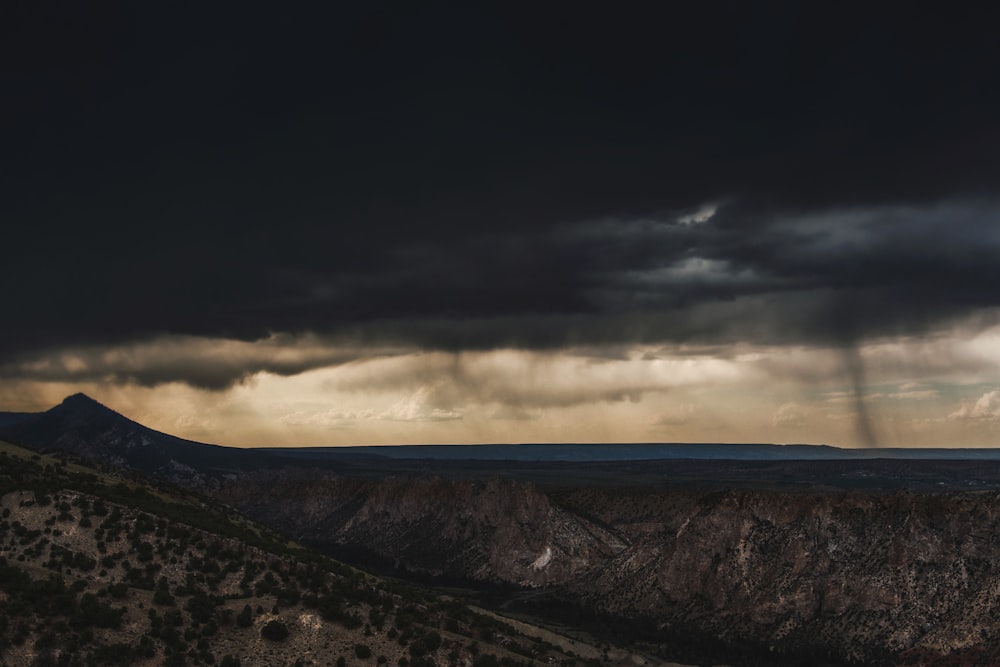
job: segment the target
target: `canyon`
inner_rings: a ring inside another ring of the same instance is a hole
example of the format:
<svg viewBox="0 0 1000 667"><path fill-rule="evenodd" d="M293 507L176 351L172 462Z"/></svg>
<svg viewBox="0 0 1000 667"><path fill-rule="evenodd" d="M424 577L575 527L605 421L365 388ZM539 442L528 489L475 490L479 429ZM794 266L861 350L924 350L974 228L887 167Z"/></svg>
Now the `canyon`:
<svg viewBox="0 0 1000 667"><path fill-rule="evenodd" d="M53 414L22 418L0 435L35 449L84 457L113 470L131 469L176 484L254 520L291 539L368 570L442 587L476 604L543 623L580 628L647 653L702 664L994 664L1000 661L1000 580L998 530L1000 526L1000 470L995 459L903 460L890 456L831 460L479 461L375 455L234 450L180 441L144 428L95 403L76 398Z"/></svg>

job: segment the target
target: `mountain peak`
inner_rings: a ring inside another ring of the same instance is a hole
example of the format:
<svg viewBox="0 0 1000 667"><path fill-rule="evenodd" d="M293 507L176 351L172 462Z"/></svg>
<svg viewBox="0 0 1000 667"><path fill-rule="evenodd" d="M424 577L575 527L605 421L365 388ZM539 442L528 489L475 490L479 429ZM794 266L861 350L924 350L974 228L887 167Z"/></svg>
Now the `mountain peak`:
<svg viewBox="0 0 1000 667"><path fill-rule="evenodd" d="M77 393L67 397L62 401L62 405L72 406L93 405L100 405L103 407L99 402L83 393Z"/></svg>
<svg viewBox="0 0 1000 667"><path fill-rule="evenodd" d="M255 461L270 462L269 455L246 455L242 450L235 450L184 440L149 428L136 422L82 393L78 393L67 397L59 404L45 412L14 419L0 430L0 438L39 451L65 452L97 463L129 468L175 481L183 478L187 483L201 484L205 475L198 468L229 470L239 467L248 456Z"/></svg>
<svg viewBox="0 0 1000 667"><path fill-rule="evenodd" d="M83 393L77 393L67 397L58 405L54 407L51 411L61 413L99 415L107 415L111 414L120 416L115 411Z"/></svg>

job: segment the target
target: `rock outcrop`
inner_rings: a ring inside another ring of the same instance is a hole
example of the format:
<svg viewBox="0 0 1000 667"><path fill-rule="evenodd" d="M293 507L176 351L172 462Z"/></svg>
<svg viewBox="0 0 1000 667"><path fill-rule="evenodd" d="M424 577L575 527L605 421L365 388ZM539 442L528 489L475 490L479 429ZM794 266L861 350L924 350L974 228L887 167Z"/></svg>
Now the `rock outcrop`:
<svg viewBox="0 0 1000 667"><path fill-rule="evenodd" d="M379 481L318 475L307 479L300 471L287 471L274 477L271 473L246 475L224 487L218 498L270 525L279 525L295 538L314 545L337 546L370 552L408 571L473 581L533 587L564 583L592 571L596 564L606 563L627 545L611 531L556 505L533 485L497 477L486 481L448 480L432 476L387 478ZM259 493L264 484L268 494Z"/></svg>
<svg viewBox="0 0 1000 667"><path fill-rule="evenodd" d="M266 496L259 492L263 479L245 478L224 488L222 498L268 524L279 525L304 541L365 549L409 571L536 588L556 588L587 609L614 618L634 620L667 638L686 632L777 656L821 657L835 662L890 663L918 654L921 665L934 662L936 656L1000 656L1000 536L1000 493L789 493L756 490L678 491L583 489L547 494L529 484L496 478L487 482L448 480L428 476L363 480L287 473L268 482Z"/></svg>
<svg viewBox="0 0 1000 667"><path fill-rule="evenodd" d="M562 498L570 506L585 509L628 539L629 547L613 557L593 580L568 584L594 606L621 616L648 616L663 625L694 622L707 634L734 641L750 640L779 653L826 655L867 663L919 649L927 655L966 650L995 652L1000 638L1000 570L996 561L1000 548L1000 495L995 493L893 494L850 493L800 494L740 490L714 493L604 494L584 491Z"/></svg>

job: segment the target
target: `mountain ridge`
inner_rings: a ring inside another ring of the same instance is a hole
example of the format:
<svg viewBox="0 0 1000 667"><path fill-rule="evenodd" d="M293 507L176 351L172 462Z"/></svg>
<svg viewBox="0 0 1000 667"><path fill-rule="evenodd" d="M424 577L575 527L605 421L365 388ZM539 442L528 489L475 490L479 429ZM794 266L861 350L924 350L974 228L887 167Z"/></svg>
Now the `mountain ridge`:
<svg viewBox="0 0 1000 667"><path fill-rule="evenodd" d="M67 396L58 406L39 413L0 412L0 437L32 447L51 447L91 457L102 457L109 463L122 463L135 459L145 472L153 472L152 465L164 466L173 458L183 465L191 466L192 451L211 460L201 464L223 471L242 465L313 464L324 464L334 460L365 459L550 462L580 463L610 461L701 460L744 460L748 461L909 459L1000 460L1000 448L887 448L847 449L825 444L723 443L508 443L465 445L455 444L264 447L245 448L205 443L186 439L152 429L119 413L83 393ZM127 450L151 444L166 448L170 455L150 461L124 455Z"/></svg>
<svg viewBox="0 0 1000 667"><path fill-rule="evenodd" d="M82 393L76 393L49 410L26 417L0 429L0 438L40 451L61 451L104 465L122 466L172 481L195 486L204 486L217 477L233 470L271 464L276 457L265 453L191 441L152 429L123 415Z"/></svg>

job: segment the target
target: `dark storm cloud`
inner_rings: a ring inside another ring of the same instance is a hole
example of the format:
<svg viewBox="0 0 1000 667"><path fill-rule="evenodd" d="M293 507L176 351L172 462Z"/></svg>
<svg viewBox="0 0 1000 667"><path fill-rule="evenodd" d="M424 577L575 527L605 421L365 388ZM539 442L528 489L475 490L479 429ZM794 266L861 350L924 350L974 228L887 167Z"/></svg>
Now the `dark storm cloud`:
<svg viewBox="0 0 1000 667"><path fill-rule="evenodd" d="M53 382L85 382L104 381L150 387L173 382L181 382L202 389L221 390L242 382L255 373L263 372L285 376L298 374L316 368L346 364L356 360L393 356L400 353L399 349L354 348L329 343L311 336L276 335L251 343L237 341L174 336L115 346L68 347L41 357L27 357L0 365L0 377L8 379L26 379Z"/></svg>
<svg viewBox="0 0 1000 667"><path fill-rule="evenodd" d="M346 342L465 349L511 346L538 348L637 341L761 341L852 345L871 336L916 334L1000 301L997 261L1000 166L1000 87L991 85L1000 59L994 16L951 8L924 15L908 5L825 10L778 2L763 8L744 3L659 13L424 7L388 3L302 14L255 3L188 10L143 5L48 9L28 3L0 22L5 96L0 174L5 314L0 350L9 368L53 349L111 345L181 335L256 341L277 332L316 332ZM695 223L699 209L715 204L715 217ZM242 376L238 370L211 374L223 383Z"/></svg>

